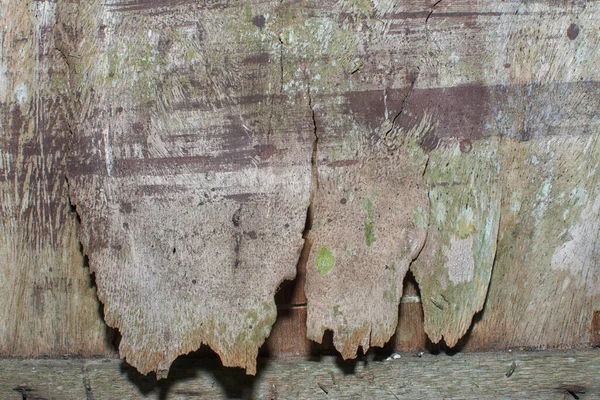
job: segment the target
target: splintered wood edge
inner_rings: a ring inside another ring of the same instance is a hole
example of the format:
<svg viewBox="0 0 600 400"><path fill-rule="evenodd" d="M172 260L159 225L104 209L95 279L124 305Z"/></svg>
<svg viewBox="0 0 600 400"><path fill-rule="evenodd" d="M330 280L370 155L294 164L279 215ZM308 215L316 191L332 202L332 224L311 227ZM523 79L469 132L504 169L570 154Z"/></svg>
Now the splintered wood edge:
<svg viewBox="0 0 600 400"><path fill-rule="evenodd" d="M344 363L335 357L324 357L317 361L308 361L296 358L264 361L259 359L259 374L255 377L246 376L242 371L224 368L215 360L183 360L174 365L168 379L157 383L149 380L118 359L17 360L13 359L0 359L0 392L5 399L21 399L26 397L62 399L81 398L118 398L122 399L159 398L179 399L196 398L226 399L234 397L271 398L346 398L351 397L389 399L409 398L480 399L511 398L547 399L600 398L600 351L596 349L575 351L512 352L492 353L469 353L452 356L426 354L421 357L407 353L398 359L382 361L366 360Z"/></svg>

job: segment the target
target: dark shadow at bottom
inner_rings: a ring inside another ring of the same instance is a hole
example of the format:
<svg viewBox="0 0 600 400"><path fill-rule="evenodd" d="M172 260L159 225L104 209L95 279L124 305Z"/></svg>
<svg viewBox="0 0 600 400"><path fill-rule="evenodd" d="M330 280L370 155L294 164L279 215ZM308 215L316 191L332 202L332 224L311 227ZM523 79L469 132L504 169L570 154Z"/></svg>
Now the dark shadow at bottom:
<svg viewBox="0 0 600 400"><path fill-rule="evenodd" d="M228 398L235 399L251 399L256 383L260 381L261 375L269 361L260 358L257 367L257 372L255 376L247 375L244 369L223 367L217 355L206 346L202 346L200 350L178 358L172 363L167 379L157 380L154 372L144 376L124 361L121 364L121 373L127 376L128 380L135 385L141 394L146 395L157 391L158 399L163 400L168 398L171 393L190 398L202 398L206 393L190 389L184 390L174 390L174 386L181 381L192 380L202 375L210 375L216 385L220 387Z"/></svg>

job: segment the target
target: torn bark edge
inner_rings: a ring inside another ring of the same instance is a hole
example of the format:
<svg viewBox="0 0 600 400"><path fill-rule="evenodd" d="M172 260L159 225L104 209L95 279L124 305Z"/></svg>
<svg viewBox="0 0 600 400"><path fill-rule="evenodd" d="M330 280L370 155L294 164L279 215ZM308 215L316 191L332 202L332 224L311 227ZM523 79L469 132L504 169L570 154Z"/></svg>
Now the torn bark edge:
<svg viewBox="0 0 600 400"><path fill-rule="evenodd" d="M375 344L373 344L373 337L372 324L369 322L368 326L354 330L350 339L343 342L336 342L336 333L333 328L323 327L318 335L314 336L309 334L308 339L322 345L324 335L328 331L332 332L333 338L334 346L344 360L357 359L359 346L365 354L371 347L383 347L395 334L397 330L399 321L398 316L401 303L411 302L421 302L420 298L416 301L414 296L411 296L410 300L406 301L402 301L403 297L400 295L397 302L397 307L398 311L395 315L395 321L389 335L384 339L380 337L376 339ZM426 224L428 225L424 228L425 234L423 239L412 255L405 273L401 278L402 283L406 277L406 275L412 268L413 262L418 258L425 246L429 233L429 217ZM425 155L426 159L423 165L423 171L421 176L425 176L425 171L429 164L429 156ZM430 203L428 192L425 188L426 198L428 203Z"/></svg>
<svg viewBox="0 0 600 400"><path fill-rule="evenodd" d="M223 366L243 368L247 375L255 375L257 371L257 360L259 348L268 337L268 333L259 344L255 342L253 346L240 346L240 343L225 344L213 341L205 335L199 336L196 340L188 342L184 350L180 353L173 353L166 359L159 363L150 362L150 367L144 364L144 357L141 357L128 346L127 340L121 340L117 349L119 357L124 360L141 374L146 376L153 371L157 380L167 378L172 364L178 357L197 350L203 345L210 347L219 357ZM72 188L68 176L64 176L67 187L67 199L71 213L76 219L81 254L88 258L82 238L85 231L81 215L77 209L77 205L72 196ZM267 315L268 323L272 327L277 317L277 309L274 297L277 289L285 279L290 279L286 277L281 279L278 285L273 287L271 299L273 313ZM104 311L102 317L108 327L116 330L122 336L120 317L108 316ZM106 297L94 281L96 288L96 296L105 311ZM89 257L89 274L95 274L93 257Z"/></svg>
<svg viewBox="0 0 600 400"><path fill-rule="evenodd" d="M498 203L497 208L499 210L497 218L497 228L495 234L495 240L487 284L485 295L479 305L472 312L469 323L464 329L453 337L449 338L447 334L442 334L434 336L424 328L426 336L433 344L437 344L443 341L451 349L455 347L473 328L476 321L476 316L482 313L486 306L489 296L493 274L496 264L500 234L499 236L502 214L502 209ZM442 311L446 311L447 308L430 296L429 300L433 303L435 307ZM421 293L422 299L424 299L426 294L422 291L417 278L417 284ZM429 203L431 204L430 191L431 187L427 188ZM450 305L448 299L442 294L443 300ZM429 232L429 223L428 221L427 232ZM497 197L501 200L502 194ZM425 245L427 242L428 236L426 236ZM412 264L411 265L411 271L414 271ZM422 310L425 314L425 309Z"/></svg>
<svg viewBox="0 0 600 400"><path fill-rule="evenodd" d="M312 122L313 141L311 159L311 176L310 199L306 214L305 226L302 235L304 242L303 247L300 253L298 262L310 249L309 233L312 225L314 210L314 202L318 186L317 156L318 142L317 127L310 86L307 86L308 105ZM258 348L267 339L267 335L253 353L253 357L231 357L230 352L220 346L215 346L202 338L198 346L193 346L196 350L203 344L207 345L218 354L224 366L233 367L243 367L248 375L256 375L256 358L258 354ZM82 237L85 231L84 226L85 224L77 207L75 196L69 177L65 174L65 180L67 187L67 199L70 209L77 221L78 226L77 230L83 256L88 257ZM170 366L180 354L166 363L158 365L154 369L140 368L138 360L129 360L127 348L119 347L118 352L120 357L124 359L143 375L154 372L157 379L167 378ZM109 320L105 313L103 317L105 324L109 327L120 331L120 323L116 320ZM100 289L96 287L97 297L104 307L105 299ZM274 297L278 287L286 280L291 279L287 277L282 279L277 286L273 288L273 305L276 310ZM90 259L89 264L89 274L95 274L94 261ZM281 60L281 79L283 79L283 60ZM73 136L73 130L69 123L69 128ZM269 120L269 129L271 129L270 122Z"/></svg>

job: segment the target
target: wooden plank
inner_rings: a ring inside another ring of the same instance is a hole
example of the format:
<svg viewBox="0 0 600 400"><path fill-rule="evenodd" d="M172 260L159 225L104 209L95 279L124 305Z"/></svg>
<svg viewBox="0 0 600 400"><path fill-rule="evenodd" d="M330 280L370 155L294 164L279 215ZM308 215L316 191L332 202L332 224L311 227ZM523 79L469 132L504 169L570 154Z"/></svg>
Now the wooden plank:
<svg viewBox="0 0 600 400"><path fill-rule="evenodd" d="M592 313L590 304L596 302L595 290L584 289L590 297L578 296L581 289L562 287L548 256L563 244L553 241L559 231L550 232L541 226L571 230L578 224L550 212L528 221L534 231L541 229L545 234L533 234L533 243L518 257L513 257L514 249L521 247L522 237L511 236L515 231L512 227L498 224L499 215L509 215L508 199L535 182L540 173L549 177L547 184L562 187L550 195L552 204L575 172L585 167L572 160L584 158L581 164L594 165L594 150L588 151L582 157L583 147L595 141L589 137L599 130L594 110L598 108L598 72L589 68L599 61L597 52L591 50L599 41L593 29L586 30L586 37L568 33L570 26L596 26L598 18L596 6L580 5L566 8L540 3L524 6L509 2L491 4L466 27L457 28L447 14L460 5L444 3L435 8L427 25L429 52L425 53L425 74L432 79L417 80L424 85L448 85L453 88L427 102L425 94L418 96L419 89L405 102L408 113L418 114L421 106L442 117L437 121L437 129L428 142L439 147L431 152L426 176L433 186L430 190L431 212L427 244L412 268L420 284L425 316L425 331L434 343L443 337L449 346L454 346L470 326L472 316L483 307L496 250L497 231L501 231L503 246L498 249L494 288L490 292L483 319L493 316L495 324L474 325L481 342L472 337L465 343L475 348L508 347L515 343L529 343L533 346L553 346L588 343ZM472 225L479 244L457 252L459 241L447 239L458 232L460 215L471 208L467 203L477 204L482 220ZM557 159L544 167L529 167L514 162L524 152L530 152L528 144L516 145L514 141L534 141L537 157L543 159L556 152ZM452 268L475 272L474 279L466 288L460 279L448 279ZM514 311L515 288L531 280L536 280L536 287L516 295L524 304L519 312ZM530 192L521 203L524 208L521 218L534 212L537 195ZM591 267L585 278L592 287L596 287L598 267ZM586 265L598 266L598 256L589 251L584 257ZM463 133L453 141L450 133L457 124L463 124ZM563 259L563 270L581 262L569 257ZM488 137L505 139L488 148L484 144ZM445 106L443 97L460 98L453 107ZM451 94L459 81L466 94L455 96ZM590 54L585 63L572 63L580 54ZM481 159L468 161L464 154L483 145L469 156ZM462 41L468 37L475 46L464 47ZM483 81L484 87L472 87L466 96L467 87ZM593 195L583 201L593 208ZM553 140L559 141L562 151L557 151ZM573 316L569 307L582 311ZM463 72L457 74L447 61ZM500 198L504 192L503 207L500 211ZM529 68L538 62L544 68ZM590 175L596 175L597 167L593 166ZM584 190L590 190L595 183L589 183ZM468 30L459 38L459 31ZM576 135L580 140L569 140Z"/></svg>
<svg viewBox="0 0 600 400"><path fill-rule="evenodd" d="M600 262L598 233L600 226L600 198L598 174L600 162L600 136L596 133L590 136L570 136L531 141L527 143L506 142L506 173L501 226L496 263L486 306L479 322L474 325L467 347L474 350L497 347L530 346L541 348L584 346L594 343L594 316L600 306L599 288Z"/></svg>
<svg viewBox="0 0 600 400"><path fill-rule="evenodd" d="M134 369L117 360L0 360L0 393L3 398L23 399L15 388L27 388L30 398L65 399L81 398L94 399L183 399L206 398L216 399L237 398L278 399L346 399L373 398L384 399L413 398L442 399L522 399L594 399L600 397L600 355L597 349L585 351L553 352L516 352L467 354L451 356L443 355L418 357L407 355L398 360L385 361L367 360L344 362L334 357L324 357L317 361L303 361L295 359L260 361L257 376L246 376L241 370L223 368L214 361L182 360L175 363L167 379L159 381L139 375Z"/></svg>
<svg viewBox="0 0 600 400"><path fill-rule="evenodd" d="M303 279L300 271L298 280L294 282L298 285L285 288L288 296L275 297L279 300L278 307L278 316L270 335L261 349L260 356L267 357L316 356L335 353L335 348L333 344L331 335L327 334L323 337L323 341L319 343L309 340L306 334L306 326L307 316L306 303L297 303L287 300L291 294L302 292L301 288ZM423 312L417 284L414 277L410 272L403 282L403 295L401 299L398 314L398 327L394 335L381 351L391 352L392 350L415 354L420 350L428 350L427 337L423 329ZM305 270L305 266L300 266L299 271Z"/></svg>
<svg viewBox="0 0 600 400"><path fill-rule="evenodd" d="M67 154L69 150L69 88L65 85L68 67L55 42L56 7L53 2L5 2L0 8L0 23L3 28L0 62L0 322L0 356L17 356L114 355L111 342L113 333L104 325L92 280L82 254L77 236L78 223L75 214L70 208L65 177Z"/></svg>
<svg viewBox="0 0 600 400"><path fill-rule="evenodd" d="M86 391L85 376L85 359L43 360L29 360L1 359L0 364L0 397L7 400L38 399L91 399ZM112 364L116 361L112 359Z"/></svg>
<svg viewBox="0 0 600 400"><path fill-rule="evenodd" d="M600 71L595 67L600 61L600 55L594 50L600 42L594 26L598 26L598 5L580 3L566 9L540 4L518 8L518 17L511 23L506 15L496 21L499 35L489 42L490 48L506 55L505 73L497 73L498 81L506 86L491 98L503 110L492 124L492 129L506 136L498 150L501 157L502 204L497 253L486 305L464 348L473 350L517 346L531 346L535 348L585 346L593 342L593 316L600 307L599 287L600 263L598 232L598 180L600 152L598 145L600 130L597 111L600 106ZM585 53L585 62L575 61ZM530 67L537 63L541 68Z"/></svg>

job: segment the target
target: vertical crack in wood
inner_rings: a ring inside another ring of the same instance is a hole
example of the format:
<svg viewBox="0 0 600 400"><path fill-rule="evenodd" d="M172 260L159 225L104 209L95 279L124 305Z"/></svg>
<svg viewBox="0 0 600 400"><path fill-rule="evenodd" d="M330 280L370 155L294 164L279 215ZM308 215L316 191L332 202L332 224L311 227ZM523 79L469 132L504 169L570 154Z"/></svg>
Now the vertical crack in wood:
<svg viewBox="0 0 600 400"><path fill-rule="evenodd" d="M420 69L421 68L417 67L417 73L411 82L410 87L408 91L401 102L400 109L396 115L394 116L390 129L383 135L385 136L394 130L395 125L398 118L404 113L405 109L406 103L413 91L420 73ZM425 172L425 167L423 174L424 176Z"/></svg>
<svg viewBox="0 0 600 400"><path fill-rule="evenodd" d="M319 139L313 101L311 92L310 83L307 87L308 106L310 110L313 127L313 142L311 160L311 186L310 201L307 210L307 214L304 233L303 236L305 240L305 247L307 244L307 237L311 228L314 217L314 208L315 200L317 196L318 188L318 144Z"/></svg>
<svg viewBox="0 0 600 400"><path fill-rule="evenodd" d="M67 201L69 206L70 212L75 215L73 216L75 217L78 224L80 225L82 220L80 215L78 211L77 210L77 205L72 201L71 194L71 185L69 181L68 176L65 175L65 180L67 188L66 193Z"/></svg>
<svg viewBox="0 0 600 400"><path fill-rule="evenodd" d="M438 5L444 0L438 0L432 7L426 18L425 23L425 27L426 41L428 44L429 40L428 27L428 22L434 11L437 5Z"/></svg>
<svg viewBox="0 0 600 400"><path fill-rule="evenodd" d="M283 62L284 54L283 56L284 50L284 45L283 41L280 35L277 39L279 43L279 90L278 94L279 96L283 95L284 77L284 69ZM268 124L268 138L270 138L272 133L272 122L274 107L275 94L271 94L270 99L270 106ZM275 19L277 20L279 16L277 12Z"/></svg>

